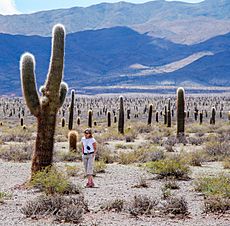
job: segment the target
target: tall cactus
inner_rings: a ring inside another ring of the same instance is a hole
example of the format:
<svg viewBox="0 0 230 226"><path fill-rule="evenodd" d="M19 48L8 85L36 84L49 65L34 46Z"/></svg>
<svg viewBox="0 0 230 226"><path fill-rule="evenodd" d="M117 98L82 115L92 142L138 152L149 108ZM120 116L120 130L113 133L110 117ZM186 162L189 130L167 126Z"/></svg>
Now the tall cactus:
<svg viewBox="0 0 230 226"><path fill-rule="evenodd" d="M119 113L118 124L118 132L122 134L124 134L124 109L123 98L121 95L119 99L120 103Z"/></svg>
<svg viewBox="0 0 230 226"><path fill-rule="evenodd" d="M89 110L88 113L88 127L91 128L92 128L93 120L92 118L93 114L92 110Z"/></svg>
<svg viewBox="0 0 230 226"><path fill-rule="evenodd" d="M185 93L183 88L181 87L177 89L177 136L184 135L185 127L185 96L184 98L185 94L183 93Z"/></svg>
<svg viewBox="0 0 230 226"><path fill-rule="evenodd" d="M215 124L215 120L216 112L216 108L214 107L212 107L211 117L210 120L210 124L216 125Z"/></svg>
<svg viewBox="0 0 230 226"><path fill-rule="evenodd" d="M167 127L171 127L171 103L169 98L168 102L168 106L167 115Z"/></svg>
<svg viewBox="0 0 230 226"><path fill-rule="evenodd" d="M151 125L152 121L153 105L151 103L149 106L148 119L148 125Z"/></svg>
<svg viewBox="0 0 230 226"><path fill-rule="evenodd" d="M71 103L69 109L69 118L68 129L71 130L72 130L73 126L73 122L74 110L74 94L75 94L74 90L71 90Z"/></svg>
<svg viewBox="0 0 230 226"><path fill-rule="evenodd" d="M33 174L52 164L53 156L54 137L56 122L56 116L59 109L62 105L65 99L68 88L66 83L62 82L63 73L64 55L65 31L64 26L59 24L54 26L52 36L52 53L50 61L49 70L45 84L40 89L42 96L40 97L37 91L35 79L35 60L33 55L29 53L26 53L21 56L20 64L21 80L22 86L22 90L26 103L30 111L37 119L37 135L35 149L33 153L31 170Z"/></svg>
<svg viewBox="0 0 230 226"><path fill-rule="evenodd" d="M107 126L110 127L111 127L111 112L109 110L107 113Z"/></svg>

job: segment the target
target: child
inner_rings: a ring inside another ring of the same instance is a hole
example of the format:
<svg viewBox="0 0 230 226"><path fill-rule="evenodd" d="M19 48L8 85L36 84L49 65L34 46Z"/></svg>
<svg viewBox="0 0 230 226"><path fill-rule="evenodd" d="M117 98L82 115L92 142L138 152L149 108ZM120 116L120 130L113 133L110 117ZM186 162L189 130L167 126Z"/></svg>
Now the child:
<svg viewBox="0 0 230 226"><path fill-rule="evenodd" d="M82 157L85 169L85 170L88 180L86 187L94 187L93 176L93 168L94 160L96 152L96 140L93 138L91 129L87 128L84 132L84 138L83 136L81 140L82 146Z"/></svg>

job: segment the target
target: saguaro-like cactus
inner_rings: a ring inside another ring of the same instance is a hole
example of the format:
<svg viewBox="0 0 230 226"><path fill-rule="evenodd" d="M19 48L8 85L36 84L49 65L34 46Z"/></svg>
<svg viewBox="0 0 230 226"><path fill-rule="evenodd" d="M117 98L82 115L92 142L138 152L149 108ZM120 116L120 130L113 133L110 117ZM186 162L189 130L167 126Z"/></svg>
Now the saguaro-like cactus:
<svg viewBox="0 0 230 226"><path fill-rule="evenodd" d="M93 119L92 118L93 113L92 110L89 110L88 113L88 127L91 128L92 128Z"/></svg>
<svg viewBox="0 0 230 226"><path fill-rule="evenodd" d="M185 93L183 88L181 87L177 89L177 136L184 135L185 127L185 99L184 94L185 96L184 92Z"/></svg>
<svg viewBox="0 0 230 226"><path fill-rule="evenodd" d="M152 121L153 105L151 103L149 106L148 119L148 125L151 125Z"/></svg>
<svg viewBox="0 0 230 226"><path fill-rule="evenodd" d="M69 132L68 135L69 147L69 151L77 151L77 143L78 133L75 131L73 130Z"/></svg>
<svg viewBox="0 0 230 226"><path fill-rule="evenodd" d="M214 107L212 107L211 117L210 120L210 124L216 125L215 124L215 120L216 112L216 108Z"/></svg>
<svg viewBox="0 0 230 226"><path fill-rule="evenodd" d="M119 113L118 124L118 132L122 134L124 134L124 109L123 102L123 98L121 95L119 99L120 103Z"/></svg>
<svg viewBox="0 0 230 226"><path fill-rule="evenodd" d="M68 129L71 130L72 130L73 126L73 122L74 110L74 93L75 93L73 89L71 92L71 103L69 109L69 120Z"/></svg>
<svg viewBox="0 0 230 226"><path fill-rule="evenodd" d="M110 127L111 127L111 112L109 110L107 113L107 126Z"/></svg>
<svg viewBox="0 0 230 226"><path fill-rule="evenodd" d="M62 105L65 99L68 88L66 83L62 82L63 73L64 55L65 30L63 26L59 24L53 27L52 42L52 53L50 61L49 70L45 84L40 89L42 96L40 97L37 91L35 79L35 61L34 57L30 53L26 53L22 55L20 62L20 66L22 87L23 94L27 105L30 111L37 119L37 135L35 149L33 153L32 162L32 175L35 173L52 164L53 156L54 137L56 122L56 116L59 109Z"/></svg>
<svg viewBox="0 0 230 226"><path fill-rule="evenodd" d="M171 103L169 98L168 102L168 106L167 115L167 127L171 127Z"/></svg>

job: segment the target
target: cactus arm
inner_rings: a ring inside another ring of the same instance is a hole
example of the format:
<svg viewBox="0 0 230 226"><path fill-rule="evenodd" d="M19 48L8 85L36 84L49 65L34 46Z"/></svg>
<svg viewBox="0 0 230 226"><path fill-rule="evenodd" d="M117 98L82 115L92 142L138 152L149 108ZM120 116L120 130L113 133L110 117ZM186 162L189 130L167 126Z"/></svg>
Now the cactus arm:
<svg viewBox="0 0 230 226"><path fill-rule="evenodd" d="M64 82L62 82L60 88L60 99L59 97L60 101L59 104L59 108L62 106L65 100L66 95L68 90L68 85Z"/></svg>
<svg viewBox="0 0 230 226"><path fill-rule="evenodd" d="M55 95L55 94L59 93L59 88L62 78L63 73L64 55L64 50L65 34L65 30L63 26L59 24L53 28L52 43L52 52L50 61L49 70L46 83L46 89L51 96L51 93Z"/></svg>
<svg viewBox="0 0 230 226"><path fill-rule="evenodd" d="M33 55L28 53L26 53L22 55L20 62L20 68L22 87L22 91L25 98L26 103L30 111L33 115L37 117L39 114L40 109L40 105L39 96L37 90L35 78L35 60Z"/></svg>

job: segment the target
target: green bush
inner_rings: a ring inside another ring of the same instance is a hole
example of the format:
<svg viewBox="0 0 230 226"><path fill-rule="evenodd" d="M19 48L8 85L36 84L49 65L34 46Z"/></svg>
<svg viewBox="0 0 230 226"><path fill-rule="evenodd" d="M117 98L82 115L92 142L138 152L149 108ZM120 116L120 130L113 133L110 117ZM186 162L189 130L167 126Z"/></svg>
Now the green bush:
<svg viewBox="0 0 230 226"><path fill-rule="evenodd" d="M80 192L79 188L76 187L76 186L69 182L68 177L62 172L53 166L51 167L47 167L43 170L38 172L34 175L33 176L30 183L31 185L38 188L42 191L43 191L47 194L54 194L58 193L61 194L79 194Z"/></svg>
<svg viewBox="0 0 230 226"><path fill-rule="evenodd" d="M95 161L94 168L94 173L105 173L105 171L106 167L107 167L105 162L101 160L102 161Z"/></svg>
<svg viewBox="0 0 230 226"><path fill-rule="evenodd" d="M164 178L171 177L177 179L187 179L189 178L188 175L190 172L189 166L185 163L184 162L177 159L164 159L162 160L161 160L153 162L149 162L145 164L145 165L150 172L157 174L161 177L159 178Z"/></svg>
<svg viewBox="0 0 230 226"><path fill-rule="evenodd" d="M201 192L206 196L218 196L228 198L230 198L230 176L228 175L218 175L220 176L212 177L203 177L198 179L195 183L195 190L199 192Z"/></svg>

